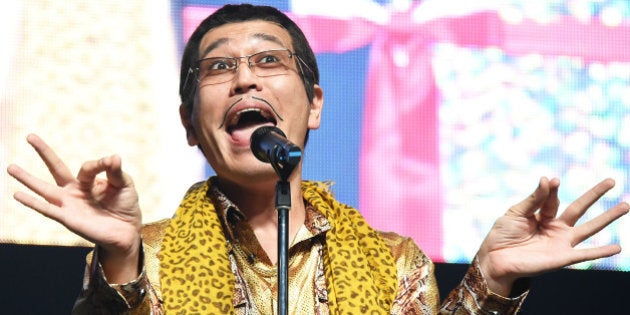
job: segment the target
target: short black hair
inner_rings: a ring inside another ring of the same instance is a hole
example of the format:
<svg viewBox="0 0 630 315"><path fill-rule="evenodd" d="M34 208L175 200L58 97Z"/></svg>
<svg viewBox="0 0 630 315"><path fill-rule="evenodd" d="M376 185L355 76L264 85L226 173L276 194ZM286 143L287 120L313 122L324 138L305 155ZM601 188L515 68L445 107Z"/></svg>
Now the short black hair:
<svg viewBox="0 0 630 315"><path fill-rule="evenodd" d="M309 102L313 101L314 95L314 85L319 83L319 72L315 56L305 36L299 27L286 15L274 7L268 6L257 6L249 4L241 4L237 5L225 5L202 21L193 33L188 41L183 53L180 72L180 86L179 91L182 104L190 110L192 109L196 84L191 84L190 72L189 71L199 59L199 46L202 39L209 30L230 23L258 20L267 21L275 23L287 30L291 38L295 54L306 64L307 70L296 60L297 65L300 70L302 79Z"/></svg>

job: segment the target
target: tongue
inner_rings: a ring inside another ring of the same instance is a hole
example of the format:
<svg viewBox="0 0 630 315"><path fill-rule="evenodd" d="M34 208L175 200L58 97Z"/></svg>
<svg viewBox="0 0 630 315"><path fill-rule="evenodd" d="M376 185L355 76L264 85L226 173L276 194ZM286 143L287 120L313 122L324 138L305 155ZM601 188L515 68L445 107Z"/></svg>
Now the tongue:
<svg viewBox="0 0 630 315"><path fill-rule="evenodd" d="M253 132L258 128L264 126L273 126L273 123L265 123L263 124L253 124L246 127L236 129L232 130L230 134L231 134L232 140L236 145L243 146L250 146L250 139Z"/></svg>

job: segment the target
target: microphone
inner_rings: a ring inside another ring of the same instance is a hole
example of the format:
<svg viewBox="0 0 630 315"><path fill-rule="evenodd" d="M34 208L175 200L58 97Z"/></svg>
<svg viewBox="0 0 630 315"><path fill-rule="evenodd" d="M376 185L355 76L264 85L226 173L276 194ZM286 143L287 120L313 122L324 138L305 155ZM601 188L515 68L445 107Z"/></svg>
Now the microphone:
<svg viewBox="0 0 630 315"><path fill-rule="evenodd" d="M252 134L250 140L250 147L256 158L263 162L271 163L274 168L285 169L292 169L300 162L302 153L301 148L288 140L282 130L274 126L264 126L255 130Z"/></svg>

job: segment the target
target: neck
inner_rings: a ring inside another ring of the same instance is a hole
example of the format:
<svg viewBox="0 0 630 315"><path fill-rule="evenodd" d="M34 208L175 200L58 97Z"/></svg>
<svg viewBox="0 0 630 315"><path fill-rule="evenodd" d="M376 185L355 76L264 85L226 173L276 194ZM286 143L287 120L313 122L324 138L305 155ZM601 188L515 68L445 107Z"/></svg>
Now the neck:
<svg viewBox="0 0 630 315"><path fill-rule="evenodd" d="M221 176L218 177L218 185L221 190L239 209L242 212L249 217L266 212L274 212L275 206L276 185L279 179L275 174L264 179L247 178L241 181L234 181ZM291 191L291 211L303 209L301 189L301 183L302 179L300 170L296 169L294 173L288 179Z"/></svg>
<svg viewBox="0 0 630 315"><path fill-rule="evenodd" d="M222 191L239 209L246 217L249 224L256 235L262 247L266 251L271 262L275 264L277 249L278 216L275 207L276 185L279 179L275 176L265 181L253 181L241 183L237 183L219 178L219 186ZM289 242L291 243L305 220L305 207L302 196L301 189L301 169L296 168L295 172L291 175L288 181L290 185L291 203L291 209L289 212Z"/></svg>

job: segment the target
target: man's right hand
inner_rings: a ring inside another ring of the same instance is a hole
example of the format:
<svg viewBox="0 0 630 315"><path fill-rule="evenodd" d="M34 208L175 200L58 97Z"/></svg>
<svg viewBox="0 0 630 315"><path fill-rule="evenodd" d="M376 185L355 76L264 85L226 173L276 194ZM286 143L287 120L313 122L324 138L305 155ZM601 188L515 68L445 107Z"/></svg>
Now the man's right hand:
<svg viewBox="0 0 630 315"><path fill-rule="evenodd" d="M100 258L106 277L110 283L124 283L136 278L138 274L138 262L141 239L140 234L142 223L141 213L138 202L138 196L131 178L122 171L120 157L116 155L86 162L82 166L75 178L66 165L42 139L32 134L27 137L28 143L34 148L46 165L55 180L56 185L44 181L35 177L17 165L11 164L7 169L8 173L44 200L23 192L16 192L13 197L21 203L62 224L72 232L98 245L101 249ZM96 178L100 173L105 173L105 178Z"/></svg>

